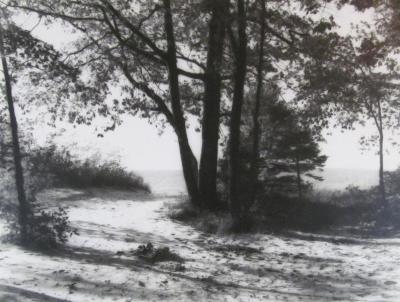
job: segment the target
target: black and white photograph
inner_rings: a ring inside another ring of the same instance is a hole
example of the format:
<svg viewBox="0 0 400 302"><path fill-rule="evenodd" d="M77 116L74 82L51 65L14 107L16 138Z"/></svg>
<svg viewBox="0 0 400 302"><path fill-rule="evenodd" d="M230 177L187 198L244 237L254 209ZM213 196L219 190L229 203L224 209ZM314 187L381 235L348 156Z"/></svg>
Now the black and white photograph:
<svg viewBox="0 0 400 302"><path fill-rule="evenodd" d="M138 301L205 302L400 302L400 0L0 0L0 302L134 302Z"/></svg>

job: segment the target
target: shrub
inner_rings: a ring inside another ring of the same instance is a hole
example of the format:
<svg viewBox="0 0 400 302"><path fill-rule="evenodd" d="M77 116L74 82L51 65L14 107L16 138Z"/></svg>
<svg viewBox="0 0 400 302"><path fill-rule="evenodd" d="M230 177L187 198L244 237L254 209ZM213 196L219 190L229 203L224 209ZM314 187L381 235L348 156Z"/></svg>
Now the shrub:
<svg viewBox="0 0 400 302"><path fill-rule="evenodd" d="M49 249L56 248L60 244L65 243L72 234L77 234L76 230L72 228L69 221L68 216L64 208L60 207L57 210L49 211L42 210L32 215L29 224L29 235L31 242L34 247L38 247L44 249Z"/></svg>
<svg viewBox="0 0 400 302"><path fill-rule="evenodd" d="M170 251L169 247L165 247L155 248L152 243L147 243L147 245L140 245L134 253L134 254L148 262L152 263L153 264L159 262L173 261L174 262L183 262L184 260L179 255L175 253Z"/></svg>
<svg viewBox="0 0 400 302"><path fill-rule="evenodd" d="M313 230L325 227L333 224L335 215L334 213L335 207L328 204L319 203L300 200L286 196L287 195L274 194L273 196L269 196L261 203L259 203L258 208L259 212L263 214L263 222L270 227L283 228L299 228L309 230Z"/></svg>
<svg viewBox="0 0 400 302"><path fill-rule="evenodd" d="M391 196L400 195L400 168L396 169L398 170L393 171L389 171L385 172L384 177L385 184L387 192L388 195Z"/></svg>
<svg viewBox="0 0 400 302"><path fill-rule="evenodd" d="M44 189L51 179L49 175L44 177L35 171L34 166L31 161L30 153L27 152L27 146L29 143L22 132L21 148L24 155L22 159L22 163L24 171L25 181L24 188L28 207L27 222L26 220L27 233L29 242L21 242L20 229L18 218L18 200L15 185L14 167L14 162L12 154L12 147L9 138L3 136L6 131L3 131L0 136L0 217L5 221L8 232L5 237L6 240L32 247L49 249L66 242L68 237L75 232L70 225L66 211L62 207L54 210L41 208L35 197L40 190ZM48 163L43 161L41 166L45 167ZM0 128L5 125L0 123Z"/></svg>
<svg viewBox="0 0 400 302"><path fill-rule="evenodd" d="M64 208L60 207L54 210L48 210L40 209L38 205L34 202L29 202L31 208L28 216L27 227L29 242L20 242L20 226L17 217L18 209L15 203L9 203L0 209L0 216L6 220L10 231L6 237L7 240L11 242L21 243L26 246L43 249L54 249L59 245L65 243L72 234L76 233L76 230L72 228L66 212Z"/></svg>
<svg viewBox="0 0 400 302"><path fill-rule="evenodd" d="M38 175L48 183L51 183L56 186L68 186L80 188L95 187L102 188L106 187L124 190L135 191L141 191L150 192L149 186L145 184L142 178L132 172L127 171L121 166L119 162L114 160L102 161L96 158L81 160L74 158L66 148L59 149L53 145L35 150L29 156L32 172Z"/></svg>
<svg viewBox="0 0 400 302"><path fill-rule="evenodd" d="M74 231L70 225L66 211L62 208L54 209L46 209L42 208L40 203L36 199L37 192L45 188L46 181L42 179L40 175L32 173L32 169L25 169L25 191L28 205L27 228L29 242L20 242L20 226L18 222L18 205L17 196L15 188L15 183L13 165L4 165L0 167L1 182L0 180L0 217L7 223L8 233L5 238L6 240L37 248L42 248L47 249L54 248L58 245L66 242L68 238ZM29 167L26 157L23 164L25 168Z"/></svg>
<svg viewBox="0 0 400 302"><path fill-rule="evenodd" d="M282 228L295 228L310 231L315 231L335 227L343 226L358 227L364 225L374 226L379 214L379 205L377 202L377 189L373 188L365 190L352 186L348 186L344 191L315 191L310 193L301 200L290 197L284 194L276 194L265 196L257 203L257 210L263 215L264 223L271 227Z"/></svg>
<svg viewBox="0 0 400 302"><path fill-rule="evenodd" d="M228 212L224 210L213 212L195 207L194 205L187 200L184 199L179 202L169 205L169 210L168 216L172 219L182 222L187 223L199 230L203 232L216 234L217 233L224 233L232 231L232 220Z"/></svg>
<svg viewBox="0 0 400 302"><path fill-rule="evenodd" d="M172 219L184 222L187 222L194 219L200 215L200 209L195 207L189 200L185 199L184 199L174 204L170 205L169 210L169 214L168 216Z"/></svg>
<svg viewBox="0 0 400 302"><path fill-rule="evenodd" d="M375 188L367 189L360 189L359 187L350 185L343 190L328 191L326 190L312 192L308 197L313 202L325 203L339 206L340 207L348 207L356 205L365 204L371 204L376 202L377 193Z"/></svg>

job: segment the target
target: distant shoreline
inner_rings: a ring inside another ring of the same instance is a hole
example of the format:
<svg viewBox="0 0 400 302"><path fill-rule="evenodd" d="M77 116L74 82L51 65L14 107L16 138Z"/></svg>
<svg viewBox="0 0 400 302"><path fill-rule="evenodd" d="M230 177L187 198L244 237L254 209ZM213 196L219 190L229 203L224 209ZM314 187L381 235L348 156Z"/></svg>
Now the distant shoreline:
<svg viewBox="0 0 400 302"><path fill-rule="evenodd" d="M316 189L323 190L342 190L351 185L360 187L360 188L365 189L378 184L378 171L369 169L327 168L322 173L318 173L325 179L321 182L314 182ZM157 195L174 196L186 194L186 189L183 176L182 171L178 170L155 170L151 169L149 170L135 170L135 173L143 177L144 181L150 185L153 194Z"/></svg>

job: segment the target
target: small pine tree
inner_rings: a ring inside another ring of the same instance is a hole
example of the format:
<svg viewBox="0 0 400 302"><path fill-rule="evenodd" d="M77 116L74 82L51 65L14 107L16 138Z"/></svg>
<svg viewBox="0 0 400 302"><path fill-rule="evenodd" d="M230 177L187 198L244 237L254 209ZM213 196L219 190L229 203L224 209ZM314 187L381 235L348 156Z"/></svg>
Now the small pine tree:
<svg viewBox="0 0 400 302"><path fill-rule="evenodd" d="M315 134L307 123L301 121L300 114L287 106L284 102L273 102L268 108L269 116L264 129L263 134L260 157L262 170L261 173L261 181L267 191L292 195L296 194L301 200L304 192L311 184L308 180L322 180L322 178L314 173L314 171L323 167L327 159L326 155L322 155L318 144L322 140L320 136Z"/></svg>
<svg viewBox="0 0 400 302"><path fill-rule="evenodd" d="M321 181L323 179L314 172L322 168L327 160L326 156L321 154L319 144L322 140L321 136L313 130L309 122L303 121L302 114L291 108L284 102L279 100L276 91L271 90L264 96L259 118L260 124L260 141L258 161L258 179L256 187L256 196L276 197L277 195L285 197L303 199L305 193L311 186L311 180ZM240 198L243 212L248 211L252 204L249 198L253 192L254 188L251 184L252 134L253 128L251 113L251 99L249 95L246 100L242 122L242 138L240 152L240 172L242 176L240 184ZM227 198L226 185L229 181L226 156L220 160L219 166L222 198Z"/></svg>

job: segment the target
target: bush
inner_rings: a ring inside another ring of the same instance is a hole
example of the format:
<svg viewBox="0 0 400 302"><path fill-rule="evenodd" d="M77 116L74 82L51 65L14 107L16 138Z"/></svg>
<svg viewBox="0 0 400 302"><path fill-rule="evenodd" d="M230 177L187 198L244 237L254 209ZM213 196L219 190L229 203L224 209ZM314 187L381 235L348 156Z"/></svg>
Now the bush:
<svg viewBox="0 0 400 302"><path fill-rule="evenodd" d="M65 243L71 235L76 233L76 230L71 227L67 213L64 208L60 207L54 210L46 210L42 209L34 202L30 201L29 204L31 208L28 215L27 230L29 242L20 242L20 226L18 222L18 207L13 203L9 203L0 209L0 217L4 218L7 221L10 231L6 238L10 242L20 243L26 246L43 249L54 249L59 245Z"/></svg>
<svg viewBox="0 0 400 302"><path fill-rule="evenodd" d="M316 231L325 229L343 227L358 232L370 233L376 231L377 222L381 219L381 205L379 201L378 189L375 187L363 190L357 187L350 186L342 191L320 191L314 192L308 196L304 200L300 200L283 195L265 196L262 202L257 203L258 209L263 214L265 223L272 227L283 228L292 228L310 231ZM400 203L394 200L394 195L388 196L391 215L391 221L390 223L392 227L400 227L399 219L394 219L394 217L400 217Z"/></svg>
<svg viewBox="0 0 400 302"><path fill-rule="evenodd" d="M168 261L177 262L184 262L184 259L177 254L173 252L170 251L169 247L165 247L155 248L152 243L147 243L147 245L140 245L134 253L136 255L142 259L153 264L159 262L164 262Z"/></svg>
<svg viewBox="0 0 400 302"><path fill-rule="evenodd" d="M314 202L330 204L335 205L339 207L349 207L357 205L366 204L372 204L376 202L377 197L377 193L376 188L365 189L361 189L356 186L349 186L344 189L345 190L327 191L325 190L312 192L308 198L310 200Z"/></svg>
<svg viewBox="0 0 400 302"><path fill-rule="evenodd" d="M277 228L296 228L308 230L315 230L333 225L337 216L337 208L331 204L301 200L283 195L275 194L272 196L268 196L262 203L258 203L258 209L259 213L262 213L262 219L263 223L270 227Z"/></svg>
<svg viewBox="0 0 400 302"><path fill-rule="evenodd" d="M393 196L400 195L400 168L396 169L398 170L385 172L384 177L385 184L388 197L389 196Z"/></svg>
<svg viewBox="0 0 400 302"><path fill-rule="evenodd" d="M188 199L185 199L181 200L177 203L170 205L169 210L169 214L168 216L172 219L184 222L189 222L187 221L193 220L200 215L200 209L195 207Z"/></svg>
<svg viewBox="0 0 400 302"><path fill-rule="evenodd" d="M85 188L92 187L103 188L105 187L133 191L141 191L150 192L149 186L145 184L142 178L132 172L127 171L121 166L119 162L113 160L100 162L100 160L95 158L87 159L82 161L73 157L67 149L57 149L56 146L53 145L35 150L28 156L31 164L31 169L34 174L38 175L48 183L51 183L56 186L69 186L79 188Z"/></svg>
<svg viewBox="0 0 400 302"><path fill-rule="evenodd" d="M232 231L232 220L228 212L221 210L222 211L213 212L195 207L194 205L187 200L184 199L179 202L173 204L169 206L169 211L168 216L172 219L189 224L195 228L203 232L216 234L217 233L224 233Z"/></svg>
<svg viewBox="0 0 400 302"><path fill-rule="evenodd" d="M49 211L42 210L37 213L31 216L29 223L29 235L32 245L39 248L44 249L49 249L56 248L60 244L64 244L72 234L76 234L77 232L71 226L66 212L64 208L60 207L57 210Z"/></svg>
<svg viewBox="0 0 400 302"><path fill-rule="evenodd" d="M35 197L39 191L43 190L52 178L49 174L44 177L35 171L35 167L32 163L31 158L27 152L26 143L22 135L21 146L23 155L22 162L24 171L25 181L24 187L28 207L27 222L26 220L27 233L29 242L21 242L20 227L18 217L18 199L15 184L15 178L14 173L15 169L11 145L8 138L1 136L8 132L3 131L0 135L0 218L5 221L8 233L4 238L9 241L31 247L46 249L54 248L61 244L65 243L69 237L75 232L69 222L67 214L63 208L53 209L45 209L41 208ZM49 163L42 161L42 167L44 167ZM0 128L4 125L0 124Z"/></svg>

